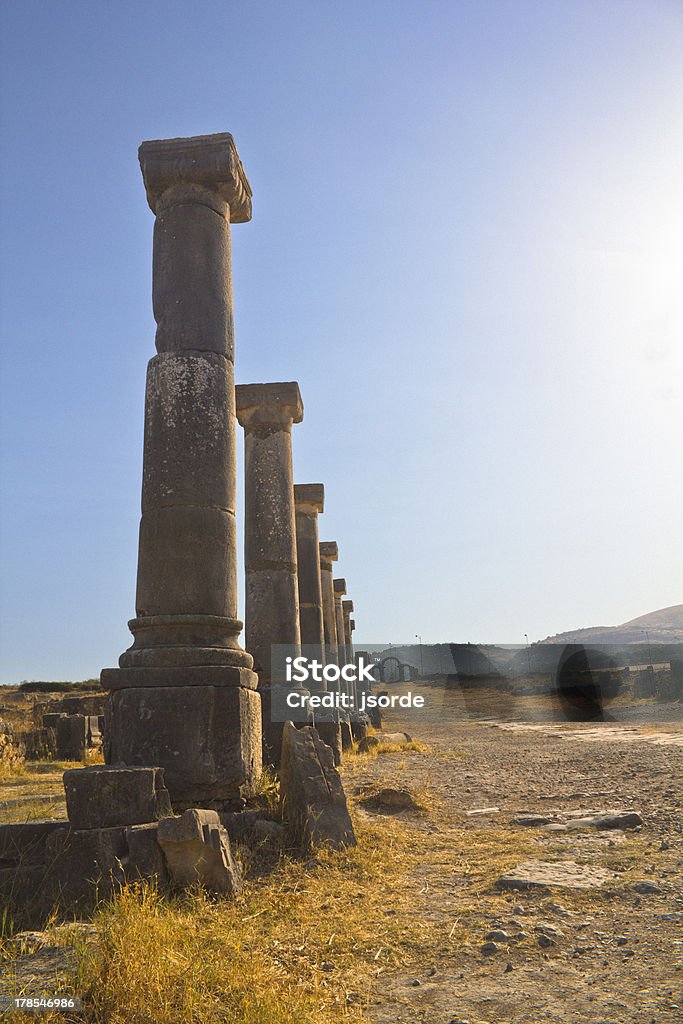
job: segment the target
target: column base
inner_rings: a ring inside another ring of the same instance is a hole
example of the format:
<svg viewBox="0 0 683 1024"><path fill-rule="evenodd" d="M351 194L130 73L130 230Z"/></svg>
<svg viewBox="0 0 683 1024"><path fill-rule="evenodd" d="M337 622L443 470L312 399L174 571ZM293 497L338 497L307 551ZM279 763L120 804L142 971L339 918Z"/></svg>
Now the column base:
<svg viewBox="0 0 683 1024"><path fill-rule="evenodd" d="M240 687L252 690L256 689L258 682L257 674L249 669L219 664L211 664L199 665L195 664L184 667L177 665L170 667L130 667L102 670L100 677L102 688L112 691L127 689L135 689L206 686L227 687Z"/></svg>
<svg viewBox="0 0 683 1024"><path fill-rule="evenodd" d="M142 673L143 670L106 670L106 685L113 689L106 715L105 732L105 761L114 764L162 767L174 810L180 811L193 806L222 810L236 810L242 807L257 783L262 769L261 703L259 693L251 686L236 685L233 679L222 685L211 685L216 679L202 681L191 677L205 670L183 670L188 674L187 685L163 685L158 683L135 687L125 682L121 688L111 686L117 671ZM250 685L253 673L243 669Z"/></svg>
<svg viewBox="0 0 683 1024"><path fill-rule="evenodd" d="M128 624L134 638L134 644L119 657L120 668L172 668L214 665L252 669L254 659L239 645L239 636L243 624L240 620L211 615L189 614L143 616L130 620Z"/></svg>

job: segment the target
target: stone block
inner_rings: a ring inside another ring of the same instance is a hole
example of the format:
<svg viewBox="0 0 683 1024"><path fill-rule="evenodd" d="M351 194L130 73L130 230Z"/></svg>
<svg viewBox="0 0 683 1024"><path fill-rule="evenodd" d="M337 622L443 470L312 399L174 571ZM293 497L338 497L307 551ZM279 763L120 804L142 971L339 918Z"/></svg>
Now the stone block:
<svg viewBox="0 0 683 1024"><path fill-rule="evenodd" d="M263 812L255 810L227 813L219 815L221 823L227 830L231 843L238 843L249 846L258 845L264 841L268 841L275 845L284 845L285 829L277 822L264 816Z"/></svg>
<svg viewBox="0 0 683 1024"><path fill-rule="evenodd" d="M158 826L157 821L145 824L133 825L126 829L126 840L128 848L128 861L126 867L126 875L129 880L133 881L139 878L152 880L161 888L166 886L169 881L164 855L158 842Z"/></svg>
<svg viewBox="0 0 683 1024"><path fill-rule="evenodd" d="M284 818L292 840L303 848L328 845L336 849L355 844L356 840L340 776L334 765L332 749L322 742L315 729L308 726L298 730L289 722L284 725L280 777L280 791Z"/></svg>
<svg viewBox="0 0 683 1024"><path fill-rule="evenodd" d="M237 686L211 686L189 685L118 690L112 696L106 727L106 759L110 764L155 765L164 768L164 778L174 809L181 810L193 804L228 810L241 808L261 774L261 721L260 698L256 691Z"/></svg>
<svg viewBox="0 0 683 1024"><path fill-rule="evenodd" d="M340 723L335 721L327 721L316 718L315 728L322 741L332 749L335 767L339 765L342 759L342 727Z"/></svg>
<svg viewBox="0 0 683 1024"><path fill-rule="evenodd" d="M54 728L40 728L36 729L32 729L23 734L24 753L27 760L43 760L55 758L57 755L56 733Z"/></svg>
<svg viewBox="0 0 683 1024"><path fill-rule="evenodd" d="M90 906L99 899L108 898L126 880L125 870L128 857L126 830L124 826L115 828L80 830L58 830L48 837L46 844L46 872L43 890L45 898L57 902L65 909L77 906Z"/></svg>
<svg viewBox="0 0 683 1024"><path fill-rule="evenodd" d="M147 823L172 814L172 809L169 794L165 787L163 769L155 767L123 767L104 765L97 765L79 769L66 770L63 777L66 798L67 814L73 829L98 829Z"/></svg>
<svg viewBox="0 0 683 1024"><path fill-rule="evenodd" d="M351 750L354 742L350 721L346 720L347 721L342 720L340 723L341 741L342 751Z"/></svg>
<svg viewBox="0 0 683 1024"><path fill-rule="evenodd" d="M97 694L99 695L81 696L69 696L62 698L59 704L59 708L62 713L70 715L74 714L93 715L97 716L103 714L107 698L107 694Z"/></svg>
<svg viewBox="0 0 683 1024"><path fill-rule="evenodd" d="M88 743L88 723L85 715L80 714L73 715L60 715L56 723L57 757L62 760L73 761L84 761Z"/></svg>
<svg viewBox="0 0 683 1024"><path fill-rule="evenodd" d="M544 887L554 887L584 889L600 886L607 882L616 880L619 876L607 869L591 865L580 865L572 861L545 862L539 861L530 861L519 865L503 875L496 882L497 887L503 889L522 889Z"/></svg>
<svg viewBox="0 0 683 1024"><path fill-rule="evenodd" d="M369 719L364 716L359 716L351 722L351 727L353 739L357 742L361 742L367 735L370 724Z"/></svg>
<svg viewBox="0 0 683 1024"><path fill-rule="evenodd" d="M39 906L41 897L41 890L46 868L42 865L28 865L25 866L0 867L0 906L22 911Z"/></svg>
<svg viewBox="0 0 683 1024"><path fill-rule="evenodd" d="M631 810L610 810L602 812L592 813L573 818L566 824L569 830L588 828L593 828L601 830L610 829L634 829L643 825L643 819L638 812Z"/></svg>
<svg viewBox="0 0 683 1024"><path fill-rule="evenodd" d="M8 867L16 865L36 865L45 863L46 855L46 844L49 837L55 832L68 830L70 824L65 821L46 820L18 823L0 824L0 867Z"/></svg>
<svg viewBox="0 0 683 1024"><path fill-rule="evenodd" d="M90 748L98 746L102 744L102 738L99 726L99 717L96 715L86 715L87 725L87 743Z"/></svg>
<svg viewBox="0 0 683 1024"><path fill-rule="evenodd" d="M171 880L180 888L200 884L210 891L234 895L241 891L242 883L240 870L232 858L228 834L215 811L192 808L177 817L164 819L158 824L157 835L159 845L163 851Z"/></svg>

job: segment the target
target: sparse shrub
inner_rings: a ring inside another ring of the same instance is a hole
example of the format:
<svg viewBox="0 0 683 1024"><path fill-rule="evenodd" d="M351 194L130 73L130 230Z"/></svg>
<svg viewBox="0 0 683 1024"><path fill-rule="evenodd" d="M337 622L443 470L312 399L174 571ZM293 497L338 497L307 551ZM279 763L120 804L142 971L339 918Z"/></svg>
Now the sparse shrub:
<svg viewBox="0 0 683 1024"><path fill-rule="evenodd" d="M21 772L24 764L24 750L12 726L6 722L0 719L0 779L6 779Z"/></svg>
<svg viewBox="0 0 683 1024"><path fill-rule="evenodd" d="M89 679L87 680L74 682L62 681L55 682L39 681L24 681L20 683L18 690L25 693L80 692L100 691L101 687L99 679Z"/></svg>

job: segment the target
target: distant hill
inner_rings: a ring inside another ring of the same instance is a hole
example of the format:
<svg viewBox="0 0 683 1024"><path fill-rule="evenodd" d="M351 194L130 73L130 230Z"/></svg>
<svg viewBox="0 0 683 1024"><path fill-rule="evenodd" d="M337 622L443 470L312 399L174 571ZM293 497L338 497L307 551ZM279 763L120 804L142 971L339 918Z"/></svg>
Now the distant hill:
<svg viewBox="0 0 683 1024"><path fill-rule="evenodd" d="M583 642L605 643L610 645L641 644L646 640L646 634L650 643L671 643L683 641L683 603L652 612L616 626L594 626L561 633L546 638L542 643L562 644L566 643Z"/></svg>

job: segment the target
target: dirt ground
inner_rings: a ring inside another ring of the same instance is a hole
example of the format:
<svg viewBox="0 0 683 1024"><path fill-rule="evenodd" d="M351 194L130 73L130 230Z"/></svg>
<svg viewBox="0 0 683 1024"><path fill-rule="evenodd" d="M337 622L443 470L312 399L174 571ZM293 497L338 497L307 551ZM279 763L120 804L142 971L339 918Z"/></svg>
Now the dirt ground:
<svg viewBox="0 0 683 1024"><path fill-rule="evenodd" d="M410 874L407 894L411 916L425 928L424 950L412 948L399 965L378 970L369 1015L377 1024L472 1024L476 1022L630 1024L667 1024L683 1020L683 788L683 726L680 706L637 705L622 709L619 722L556 724L552 706L533 698L515 703L518 724L495 719L498 697L493 694L476 708L459 694L438 694L412 685L403 688L427 694L429 713L389 711L384 729L404 729L430 749L347 759L343 768L345 787L355 797L382 786L404 787L424 794L425 812L385 812L404 819L419 844L420 866ZM554 888L501 891L494 884L501 871L528 860L569 861L609 868L615 877L601 887L584 890ZM643 828L597 832L591 829L559 833L511 822L514 817L534 814L551 818L570 812L616 809L640 811ZM505 933L495 952L482 953L486 934L497 929ZM382 814L357 804L357 815Z"/></svg>
<svg viewBox="0 0 683 1024"><path fill-rule="evenodd" d="M409 867L374 893L362 891L372 940L356 953L371 968L371 984L339 1010L339 1021L362 1018L380 1024L578 1024L672 1024L683 1019L683 706L615 701L605 723L566 723L548 698L508 698L495 692L468 694L412 684L391 690L425 695L425 712L394 710L385 716L385 731L407 730L417 744L344 758L342 776L356 824L382 828L389 849L399 827ZM34 765L0 789L0 821L63 814L60 778L64 765ZM496 883L501 874L529 860L597 866L613 873L603 885L585 890L555 887L501 891ZM515 822L519 817L566 821L569 815L614 809L638 811L644 824L630 829L550 831L547 825ZM409 790L418 806L401 810L366 799L385 787ZM335 955L331 949L320 971L330 969Z"/></svg>

